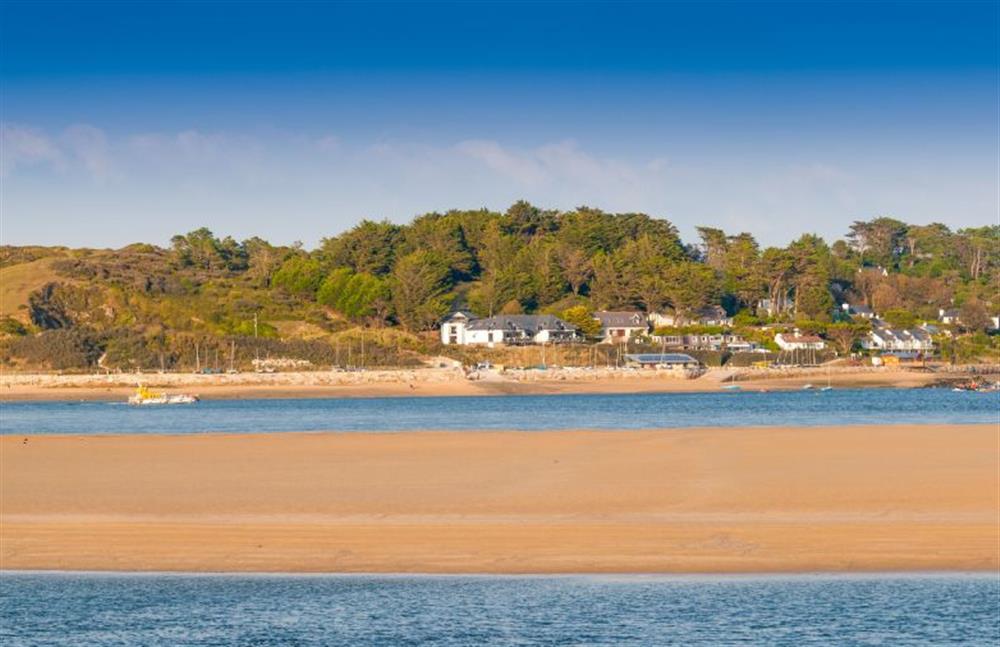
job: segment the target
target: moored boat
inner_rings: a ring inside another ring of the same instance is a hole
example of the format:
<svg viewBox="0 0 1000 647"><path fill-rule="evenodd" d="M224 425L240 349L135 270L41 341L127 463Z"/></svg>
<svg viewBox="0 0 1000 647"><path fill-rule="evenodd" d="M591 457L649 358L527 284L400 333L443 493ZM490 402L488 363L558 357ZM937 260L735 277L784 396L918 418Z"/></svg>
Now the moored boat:
<svg viewBox="0 0 1000 647"><path fill-rule="evenodd" d="M188 394L174 394L170 395L160 392L153 392L147 387L140 385L132 396L129 397L128 404L133 405L183 404L189 404L197 402L199 399L197 396Z"/></svg>

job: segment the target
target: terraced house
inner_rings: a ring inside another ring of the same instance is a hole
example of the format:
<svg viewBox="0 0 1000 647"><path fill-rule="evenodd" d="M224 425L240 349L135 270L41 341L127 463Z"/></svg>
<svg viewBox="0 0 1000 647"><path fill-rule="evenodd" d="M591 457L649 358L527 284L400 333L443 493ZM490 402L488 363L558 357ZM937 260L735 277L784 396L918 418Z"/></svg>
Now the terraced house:
<svg viewBox="0 0 1000 647"><path fill-rule="evenodd" d="M875 326L861 342L862 349L875 350L888 354L907 356L921 354L925 355L934 351L934 343L929 332L921 328L898 329L882 326Z"/></svg>

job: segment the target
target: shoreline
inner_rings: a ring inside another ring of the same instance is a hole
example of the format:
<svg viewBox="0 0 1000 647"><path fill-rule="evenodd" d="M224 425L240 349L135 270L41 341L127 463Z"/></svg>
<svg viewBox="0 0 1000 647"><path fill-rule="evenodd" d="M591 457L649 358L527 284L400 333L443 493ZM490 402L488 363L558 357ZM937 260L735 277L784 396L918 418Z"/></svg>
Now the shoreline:
<svg viewBox="0 0 1000 647"><path fill-rule="evenodd" d="M0 569L0 576L27 576L120 577L124 578L165 577L292 579L473 579L527 580L538 579L623 579L637 582L648 581L669 581L686 582L704 580L711 581L806 580L810 579L827 580L910 579L995 579L995 572L987 570L936 570L870 571L735 572L731 573L696 572L674 573L611 572L603 573L580 572L574 573L502 573L480 572L454 573L430 572L362 572L201 571L165 571L63 570L28 569L24 570Z"/></svg>
<svg viewBox="0 0 1000 647"><path fill-rule="evenodd" d="M154 436L62 436L0 437L0 566L6 571L51 571L263 573L594 575L993 572L1000 566L1000 476L995 425L867 426L847 427L717 428L632 431L353 433Z"/></svg>
<svg viewBox="0 0 1000 647"><path fill-rule="evenodd" d="M205 399L233 399L248 398L279 399L410 397L449 397L527 395L718 392L729 384L736 384L745 390L796 390L809 383L830 385L836 388L923 388L962 379L960 375L893 369L838 369L828 372L822 369L765 372L710 369L702 376L692 379L655 371L560 369L492 374L478 380L470 380L458 369L430 369L341 373L328 372L218 375L169 374L65 375L8 374L0 377L0 402L39 401L107 401L124 400L134 392L136 382L141 382L154 389L170 393L187 392Z"/></svg>

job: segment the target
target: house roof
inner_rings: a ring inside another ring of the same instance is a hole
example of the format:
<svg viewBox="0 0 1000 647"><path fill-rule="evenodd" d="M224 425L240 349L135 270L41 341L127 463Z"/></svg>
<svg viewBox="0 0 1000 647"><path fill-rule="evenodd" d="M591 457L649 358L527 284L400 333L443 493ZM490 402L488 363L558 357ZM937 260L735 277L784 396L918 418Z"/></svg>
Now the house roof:
<svg viewBox="0 0 1000 647"><path fill-rule="evenodd" d="M682 364L697 363L699 361L687 354L675 353L666 353L658 354L632 354L626 355L627 359L636 362L644 364Z"/></svg>
<svg viewBox="0 0 1000 647"><path fill-rule="evenodd" d="M461 310L457 310L452 312L448 315L441 321L448 322L459 319L472 320L476 319L475 315L470 312Z"/></svg>
<svg viewBox="0 0 1000 647"><path fill-rule="evenodd" d="M876 327L871 332L872 335L888 341L906 341L913 339L922 342L928 342L932 341L931 335L926 331L919 328L903 329L894 329L887 327Z"/></svg>
<svg viewBox="0 0 1000 647"><path fill-rule="evenodd" d="M644 314L637 311L602 311L594 313L594 318L600 321L603 327L640 327L645 328L648 324Z"/></svg>
<svg viewBox="0 0 1000 647"><path fill-rule="evenodd" d="M497 315L497 316L473 320L467 325L467 330L498 330L523 331L532 335L543 330L568 331L575 331L576 327L552 315Z"/></svg>
<svg viewBox="0 0 1000 647"><path fill-rule="evenodd" d="M697 316L702 319L726 319L728 316L724 308L718 305L709 305L698 310Z"/></svg>

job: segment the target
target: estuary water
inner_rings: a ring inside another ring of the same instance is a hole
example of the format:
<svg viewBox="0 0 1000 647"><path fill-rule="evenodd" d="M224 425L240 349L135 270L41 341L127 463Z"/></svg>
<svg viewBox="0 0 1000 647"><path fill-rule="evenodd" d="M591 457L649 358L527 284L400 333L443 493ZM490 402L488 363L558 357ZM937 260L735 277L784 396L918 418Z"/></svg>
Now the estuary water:
<svg viewBox="0 0 1000 647"><path fill-rule="evenodd" d="M190 405L134 407L115 402L21 402L0 404L0 434L103 434L126 433L176 434L211 432L363 431L520 429L524 430L589 429L630 429L717 426L800 426L919 423L932 424L997 423L1000 419L1000 393L958 393L945 389L840 389L829 391L680 393L642 394L363 398L209 400Z"/></svg>
<svg viewBox="0 0 1000 647"><path fill-rule="evenodd" d="M995 576L926 576L662 577L270 576L188 575L22 574L0 574L0 644L10 647L79 645L102 646L233 645L476 645L776 645L996 645L1000 639L1000 584Z"/></svg>

